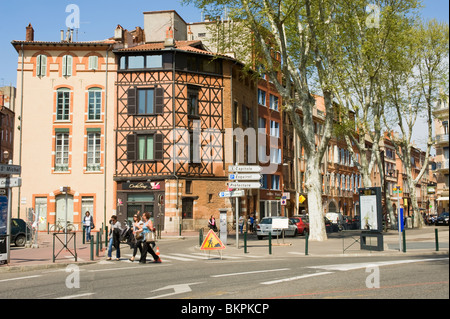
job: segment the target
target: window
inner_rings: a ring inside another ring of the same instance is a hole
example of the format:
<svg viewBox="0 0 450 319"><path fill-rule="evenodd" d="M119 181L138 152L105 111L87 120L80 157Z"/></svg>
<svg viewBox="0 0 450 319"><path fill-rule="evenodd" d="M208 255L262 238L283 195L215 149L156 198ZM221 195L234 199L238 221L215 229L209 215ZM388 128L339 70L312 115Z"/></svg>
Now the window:
<svg viewBox="0 0 450 319"><path fill-rule="evenodd" d="M151 56L146 56L146 68L162 68L162 55L149 55Z"/></svg>
<svg viewBox="0 0 450 319"><path fill-rule="evenodd" d="M36 59L36 75L39 77L45 77L47 73L47 56L45 55L38 55Z"/></svg>
<svg viewBox="0 0 450 319"><path fill-rule="evenodd" d="M275 190L279 190L280 188L280 176L278 175L272 175L272 185L271 189Z"/></svg>
<svg viewBox="0 0 450 319"><path fill-rule="evenodd" d="M86 170L89 171L100 171L101 169L101 133L99 132L91 132L87 134L87 165Z"/></svg>
<svg viewBox="0 0 450 319"><path fill-rule="evenodd" d="M143 89L132 88L128 89L127 105L128 115L147 115L162 114L164 109L164 89L158 87L154 88L141 88Z"/></svg>
<svg viewBox="0 0 450 319"><path fill-rule="evenodd" d="M239 124L238 117L239 119L239 109L238 102L234 101L234 123Z"/></svg>
<svg viewBox="0 0 450 319"><path fill-rule="evenodd" d="M443 133L444 135L448 135L449 133L449 129L448 131L449 126L448 125L448 121L443 121L442 123L443 129Z"/></svg>
<svg viewBox="0 0 450 319"><path fill-rule="evenodd" d="M268 175L264 174L263 173L261 181L262 187L260 188L264 189L268 189Z"/></svg>
<svg viewBox="0 0 450 319"><path fill-rule="evenodd" d="M130 134L127 137L127 160L131 162L138 161L147 161L151 160L158 161L162 161L164 153L163 147L163 143L164 137L162 134L150 134L146 135Z"/></svg>
<svg viewBox="0 0 450 319"><path fill-rule="evenodd" d="M91 216L95 215L94 214L94 197L88 196L83 196L81 200L81 208L82 216L83 220L86 212L87 211L89 211Z"/></svg>
<svg viewBox="0 0 450 319"><path fill-rule="evenodd" d="M57 92L57 99L56 120L59 121L67 121L71 118L69 118L70 112L70 90L68 89L59 89Z"/></svg>
<svg viewBox="0 0 450 319"><path fill-rule="evenodd" d="M128 59L128 69L142 69L145 67L144 62L144 56L129 56Z"/></svg>
<svg viewBox="0 0 450 319"><path fill-rule="evenodd" d="M279 123L274 121L270 121L270 135L278 138L280 137L279 130Z"/></svg>
<svg viewBox="0 0 450 319"><path fill-rule="evenodd" d="M273 148L271 148L270 151L270 160L272 164L281 164L281 149Z"/></svg>
<svg viewBox="0 0 450 319"><path fill-rule="evenodd" d="M73 58L71 55L64 55L62 59L62 74L64 77L68 77L72 76Z"/></svg>
<svg viewBox="0 0 450 319"><path fill-rule="evenodd" d="M259 117L258 120L258 132L262 134L266 134L266 119Z"/></svg>
<svg viewBox="0 0 450 319"><path fill-rule="evenodd" d="M270 95L270 109L277 111L278 111L278 97L274 96L275 95Z"/></svg>
<svg viewBox="0 0 450 319"><path fill-rule="evenodd" d="M139 135L137 136L138 148L138 160L141 161L149 161L154 160L154 136L152 135Z"/></svg>
<svg viewBox="0 0 450 319"><path fill-rule="evenodd" d="M98 70L98 56L89 56L89 65L88 69L91 70Z"/></svg>
<svg viewBox="0 0 450 319"><path fill-rule="evenodd" d="M102 97L102 93L101 89L97 88L93 88L95 89L90 89L88 92L88 120L100 120L101 118L101 111Z"/></svg>
<svg viewBox="0 0 450 319"><path fill-rule="evenodd" d="M139 89L138 92L138 103L137 114L153 114L154 112L154 89Z"/></svg>
<svg viewBox="0 0 450 319"><path fill-rule="evenodd" d="M186 181L185 190L186 194L192 194L192 181Z"/></svg>
<svg viewBox="0 0 450 319"><path fill-rule="evenodd" d="M266 106L266 92L260 89L258 89L258 103L261 105Z"/></svg>
<svg viewBox="0 0 450 319"><path fill-rule="evenodd" d="M66 133L56 133L56 141L55 164L55 171L68 171L69 165L68 167L69 161L69 133L64 132Z"/></svg>
<svg viewBox="0 0 450 319"><path fill-rule="evenodd" d="M199 115L198 95L198 91L189 89L188 92L188 116L193 116L195 117Z"/></svg>

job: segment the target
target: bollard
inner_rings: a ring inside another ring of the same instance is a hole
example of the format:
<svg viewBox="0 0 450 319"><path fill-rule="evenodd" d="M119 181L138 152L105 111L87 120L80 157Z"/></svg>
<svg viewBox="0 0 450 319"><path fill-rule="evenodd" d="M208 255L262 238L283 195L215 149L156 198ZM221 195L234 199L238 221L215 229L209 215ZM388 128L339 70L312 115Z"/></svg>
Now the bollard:
<svg viewBox="0 0 450 319"><path fill-rule="evenodd" d="M269 253L271 256L272 252L272 234L273 233L269 232Z"/></svg>
<svg viewBox="0 0 450 319"><path fill-rule="evenodd" d="M90 260L94 260L94 240L91 239L90 244Z"/></svg>
<svg viewBox="0 0 450 319"><path fill-rule="evenodd" d="M108 228L109 227L105 226L105 246L107 249L108 245Z"/></svg>
<svg viewBox="0 0 450 319"><path fill-rule="evenodd" d="M406 253L406 236L405 232L406 233L404 229L402 233L403 237L403 252Z"/></svg>
<svg viewBox="0 0 450 319"><path fill-rule="evenodd" d="M438 234L438 230L439 229L435 228L435 241L436 251L439 251L439 247Z"/></svg>
<svg viewBox="0 0 450 319"><path fill-rule="evenodd" d="M83 229L83 236L82 243L85 244L85 239L86 235L85 237L86 231L84 226Z"/></svg>
<svg viewBox="0 0 450 319"><path fill-rule="evenodd" d="M97 237L96 240L96 257L99 257L99 252L100 236L100 232L97 232L96 237Z"/></svg>
<svg viewBox="0 0 450 319"><path fill-rule="evenodd" d="M244 253L247 253L247 232L248 231L244 232Z"/></svg>
<svg viewBox="0 0 450 319"><path fill-rule="evenodd" d="M203 241L203 229L200 229L199 232L199 245L201 248Z"/></svg>
<svg viewBox="0 0 450 319"><path fill-rule="evenodd" d="M179 227L179 235L181 238L182 229L182 225L180 222Z"/></svg>
<svg viewBox="0 0 450 319"><path fill-rule="evenodd" d="M309 234L310 233L306 232L305 241L305 255L308 255L308 248Z"/></svg>

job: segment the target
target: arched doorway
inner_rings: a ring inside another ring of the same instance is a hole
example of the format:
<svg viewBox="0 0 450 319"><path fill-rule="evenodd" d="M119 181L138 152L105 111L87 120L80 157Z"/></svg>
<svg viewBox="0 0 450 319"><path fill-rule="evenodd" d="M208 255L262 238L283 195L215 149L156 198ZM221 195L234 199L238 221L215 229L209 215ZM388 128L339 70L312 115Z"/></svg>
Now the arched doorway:
<svg viewBox="0 0 450 319"><path fill-rule="evenodd" d="M336 203L334 201L330 201L328 208L328 212L330 213L334 213L338 211L337 210Z"/></svg>

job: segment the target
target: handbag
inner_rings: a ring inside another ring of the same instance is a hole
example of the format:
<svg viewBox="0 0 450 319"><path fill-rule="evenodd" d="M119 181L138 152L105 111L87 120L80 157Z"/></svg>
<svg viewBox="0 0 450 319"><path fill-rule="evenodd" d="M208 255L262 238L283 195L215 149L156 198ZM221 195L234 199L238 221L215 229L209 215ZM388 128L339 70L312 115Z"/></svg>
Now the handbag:
<svg viewBox="0 0 450 319"><path fill-rule="evenodd" d="M156 242L156 237L154 232L150 231L145 234L145 241L148 242Z"/></svg>

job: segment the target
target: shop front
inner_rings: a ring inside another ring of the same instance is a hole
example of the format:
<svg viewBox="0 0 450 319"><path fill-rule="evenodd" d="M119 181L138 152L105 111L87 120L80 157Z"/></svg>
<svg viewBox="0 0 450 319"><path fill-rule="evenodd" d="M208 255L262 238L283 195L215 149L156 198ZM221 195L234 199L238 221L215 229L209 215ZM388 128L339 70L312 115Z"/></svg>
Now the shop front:
<svg viewBox="0 0 450 319"><path fill-rule="evenodd" d="M161 230L164 230L164 219L165 215L164 210L164 200L165 192L164 181L147 182L135 181L118 183L117 188L117 197L118 201L117 206L117 214L119 221L127 220L132 221L135 214L137 213L141 215L146 212L149 212L153 221L155 227L161 226Z"/></svg>

